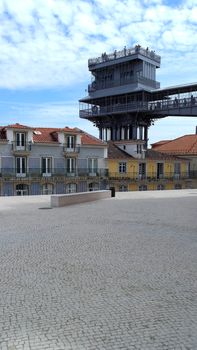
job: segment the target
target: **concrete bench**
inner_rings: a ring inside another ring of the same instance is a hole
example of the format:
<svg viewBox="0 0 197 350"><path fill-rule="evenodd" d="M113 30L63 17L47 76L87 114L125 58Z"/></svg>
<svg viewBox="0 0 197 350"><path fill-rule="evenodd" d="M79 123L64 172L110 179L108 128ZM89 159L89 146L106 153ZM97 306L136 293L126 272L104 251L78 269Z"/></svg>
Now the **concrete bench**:
<svg viewBox="0 0 197 350"><path fill-rule="evenodd" d="M60 207L75 204L79 204L85 202L94 201L102 199L110 198L111 196L111 191L109 190L101 190L99 191L85 192L75 193L65 194L61 194L51 195L51 207Z"/></svg>

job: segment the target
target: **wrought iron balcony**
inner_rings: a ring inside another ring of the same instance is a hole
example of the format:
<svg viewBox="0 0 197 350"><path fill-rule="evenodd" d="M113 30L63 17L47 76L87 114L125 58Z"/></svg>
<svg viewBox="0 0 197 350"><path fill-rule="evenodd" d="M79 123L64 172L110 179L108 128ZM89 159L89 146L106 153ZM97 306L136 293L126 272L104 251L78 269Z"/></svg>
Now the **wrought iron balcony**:
<svg viewBox="0 0 197 350"><path fill-rule="evenodd" d="M66 145L65 143L63 146L63 152L65 155L78 154L80 151L80 145L75 145L68 147L67 143Z"/></svg>
<svg viewBox="0 0 197 350"><path fill-rule="evenodd" d="M31 150L31 142L17 143L19 142L13 141L12 144L12 151L15 153L29 153Z"/></svg>
<svg viewBox="0 0 197 350"><path fill-rule="evenodd" d="M183 180L191 178L197 178L197 172L193 173L192 172L190 177L190 173L186 172L178 174L174 172L165 173L165 174L154 172L144 174L140 174L135 172L120 172L122 173L116 172L109 172L109 179L113 180L129 180L139 182L139 181L143 182L145 181L147 182L168 180L172 181Z"/></svg>
<svg viewBox="0 0 197 350"><path fill-rule="evenodd" d="M22 180L26 178L26 179L45 178L45 179L50 178L52 180L60 178L75 177L105 177L111 179L119 179L137 181L153 181L170 180L174 181L188 179L197 179L197 171L184 172L178 173L174 172L162 173L153 172L144 174L140 174L136 172L111 172L106 168L88 169L90 168L78 168L68 169L64 168L58 168L48 169L47 172L42 170L41 168L26 168L22 170L24 171L19 171L15 168L2 168L0 174L0 180L4 180L8 179L17 178Z"/></svg>
<svg viewBox="0 0 197 350"><path fill-rule="evenodd" d="M108 169L102 168L95 169L83 168L77 168L69 169L65 168L55 168L44 170L41 168L26 168L18 170L15 168L2 168L0 174L0 179L4 180L21 179L33 179L37 178L42 179L42 178L47 180L48 179L55 180L59 178L76 177L107 177L108 175Z"/></svg>

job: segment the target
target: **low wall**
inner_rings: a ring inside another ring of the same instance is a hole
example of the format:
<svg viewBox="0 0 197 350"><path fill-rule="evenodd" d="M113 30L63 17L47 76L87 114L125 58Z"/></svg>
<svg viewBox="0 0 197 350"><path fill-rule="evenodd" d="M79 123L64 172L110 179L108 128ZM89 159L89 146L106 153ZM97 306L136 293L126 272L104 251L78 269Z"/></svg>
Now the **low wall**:
<svg viewBox="0 0 197 350"><path fill-rule="evenodd" d="M51 207L60 207L75 204L79 204L85 202L94 201L96 200L110 198L111 196L111 191L109 190L100 190L102 191L83 192L77 193L63 194L51 195Z"/></svg>

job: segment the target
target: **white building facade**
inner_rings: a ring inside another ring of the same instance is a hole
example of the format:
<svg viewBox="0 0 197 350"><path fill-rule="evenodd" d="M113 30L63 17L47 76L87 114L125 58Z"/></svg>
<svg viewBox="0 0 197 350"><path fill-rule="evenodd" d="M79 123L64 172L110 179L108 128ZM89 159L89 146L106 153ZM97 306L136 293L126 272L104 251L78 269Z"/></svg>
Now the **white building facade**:
<svg viewBox="0 0 197 350"><path fill-rule="evenodd" d="M17 124L0 127L0 196L19 195L32 195L60 193L78 192L105 188L107 176L107 144L84 132L76 128L71 128L67 127L63 128L34 128L23 125Z"/></svg>

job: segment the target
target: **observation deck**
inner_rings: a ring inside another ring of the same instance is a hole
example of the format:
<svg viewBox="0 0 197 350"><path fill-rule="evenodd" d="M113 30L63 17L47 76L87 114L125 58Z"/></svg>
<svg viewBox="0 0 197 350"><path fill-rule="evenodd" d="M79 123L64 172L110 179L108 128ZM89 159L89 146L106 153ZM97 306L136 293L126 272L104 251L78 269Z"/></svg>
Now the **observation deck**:
<svg viewBox="0 0 197 350"><path fill-rule="evenodd" d="M88 63L89 71L92 73L91 82L88 86L88 96L80 99L79 116L92 122L99 128L99 134L101 139L105 141L112 140L119 140L121 135L125 135L126 139L136 140L136 130L143 130L144 139L147 144L148 136L148 129L155 119L163 118L169 116L185 116L192 117L197 116L197 83L186 84L168 87L164 88L160 88L160 84L156 79L156 70L160 67L161 57L152 50L137 45L133 48L125 48L120 51L116 50L111 54L103 53L100 57L88 59Z"/></svg>
<svg viewBox="0 0 197 350"><path fill-rule="evenodd" d="M137 45L133 48L128 48L130 49L124 48L123 50L119 51L114 50L114 53L109 54L103 53L101 56L96 58L92 58L88 60L88 66L90 70L91 70L98 65L109 63L111 66L112 62L114 64L119 63L121 59L128 60L128 58L130 58L134 59L139 57L139 55L152 60L155 61L157 67L160 67L161 58L158 54L157 56L153 50L151 50L142 48L140 45Z"/></svg>

